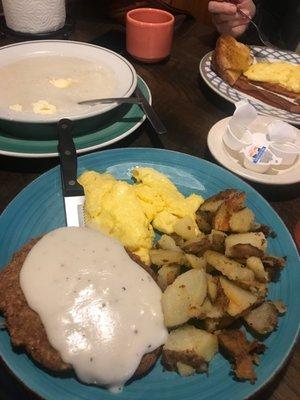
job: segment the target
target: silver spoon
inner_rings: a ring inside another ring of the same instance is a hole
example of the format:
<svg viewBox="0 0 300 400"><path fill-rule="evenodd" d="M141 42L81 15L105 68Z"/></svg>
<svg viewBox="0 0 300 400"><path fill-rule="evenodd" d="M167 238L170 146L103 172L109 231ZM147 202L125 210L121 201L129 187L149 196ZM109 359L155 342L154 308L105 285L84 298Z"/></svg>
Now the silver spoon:
<svg viewBox="0 0 300 400"><path fill-rule="evenodd" d="M78 102L77 104L82 105L106 104L110 104L115 103L118 105L127 103L128 104L141 104L141 100L139 98L133 97L127 97L129 98L124 97L121 97L117 98L110 98L94 99L86 100Z"/></svg>

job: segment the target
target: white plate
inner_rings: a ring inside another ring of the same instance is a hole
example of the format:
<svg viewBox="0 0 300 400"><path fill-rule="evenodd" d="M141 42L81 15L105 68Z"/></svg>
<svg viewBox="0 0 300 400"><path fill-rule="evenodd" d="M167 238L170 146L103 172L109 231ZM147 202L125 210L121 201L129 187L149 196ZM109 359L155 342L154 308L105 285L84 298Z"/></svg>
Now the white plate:
<svg viewBox="0 0 300 400"><path fill-rule="evenodd" d="M201 76L209 87L222 97L231 102L235 103L243 99L248 99L249 103L254 106L259 114L273 116L292 124L300 125L300 114L293 113L267 105L267 104L243 93L232 87L223 81L211 68L211 57L213 52L211 51L203 57L200 63L199 68ZM300 55L292 52L271 49L271 48L255 46L250 46L252 53L255 57L261 57L269 59L270 61L279 60L300 65Z"/></svg>
<svg viewBox="0 0 300 400"><path fill-rule="evenodd" d="M223 136L230 118L230 116L219 121L210 129L207 140L209 149L211 153L220 164L236 174L251 181L272 185L279 185L294 184L300 182L300 156L293 165L288 168L281 167L273 168L265 174L257 173L244 168L242 162L242 155L239 159L238 153L231 150L223 143ZM274 118L263 116L259 116L255 125L262 134L267 124L274 120Z"/></svg>
<svg viewBox="0 0 300 400"><path fill-rule="evenodd" d="M43 40L35 41L23 42L5 46L0 49L0 67L29 57L46 56L53 56L58 55L63 56L80 58L97 64L112 70L117 78L117 85L112 97L128 97L132 94L136 87L137 81L137 76L134 67L123 57L111 50L90 44L73 41L57 40ZM95 105L89 110L83 109L82 113L76 112L73 116L72 113L65 116L73 120L76 120L102 114L116 107L115 103L106 106L100 105ZM34 123L39 122L46 123L57 122L59 118L54 115L36 115L28 117L25 113L14 113L13 122L23 122ZM11 115L4 109L0 110L0 119L7 120L12 120Z"/></svg>

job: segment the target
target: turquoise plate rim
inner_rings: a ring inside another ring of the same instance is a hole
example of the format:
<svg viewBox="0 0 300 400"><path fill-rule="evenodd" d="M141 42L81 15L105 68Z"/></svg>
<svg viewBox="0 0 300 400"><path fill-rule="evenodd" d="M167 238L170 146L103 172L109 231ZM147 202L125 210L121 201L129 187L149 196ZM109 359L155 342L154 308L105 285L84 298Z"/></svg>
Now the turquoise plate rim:
<svg viewBox="0 0 300 400"><path fill-rule="evenodd" d="M130 106L127 112L123 117L125 119L134 117L137 121L118 121L114 120L103 128L100 128L74 138L75 146L78 154L81 154L99 149L113 144L123 139L128 136L140 127L147 117L142 109L137 105L135 104ZM0 155L24 158L49 158L58 157L58 151L49 150L57 146L57 141L53 140L40 140L42 141L18 138L14 138L0 130ZM152 95L149 87L145 81L137 74L137 85L140 87L150 104L152 104ZM31 145L31 151L19 151L7 150L7 145L9 149L13 146L15 141L16 146L22 146ZM2 144L3 140L8 140L8 145ZM42 146L42 150L33 151L36 146L39 150Z"/></svg>
<svg viewBox="0 0 300 400"><path fill-rule="evenodd" d="M258 381L254 386L247 383L237 383L228 376L230 368L228 361L220 361L219 356L211 363L209 379L203 375L184 379L173 373L166 373L161 375L161 366L157 365L148 375L141 380L135 381L126 387L122 394L118 395L118 399L159 399L163 397L168 400L181 398L190 399L203 398L207 399L212 397L199 396L199 390L206 387L210 390L220 390L213 395L216 400L223 399L226 392L227 387L231 389L230 395L232 400L238 400L249 397L261 390L279 371L283 366L293 348L299 333L299 321L292 309L298 307L296 293L289 287L298 288L300 283L300 274L296 274L292 279L287 279L289 274L294 274L299 263L299 256L294 241L281 219L264 198L251 187L233 174L222 168L210 162L186 154L168 150L145 148L129 148L123 149L107 150L79 157L79 173L86 168L98 166L101 171L109 167L110 172L119 171L125 176L117 178L128 178L128 169L136 165L151 165L169 174L179 173L180 184L176 181L181 191L194 192L210 192L205 195L211 195L215 187L236 187L246 191L254 212L260 214L259 218L263 224L268 217L272 222L272 228L279 234L275 242L270 245L280 250L281 255L288 253L288 262L287 269L283 271L281 281L270 288L273 292L288 285L288 294L293 302L290 306L290 313L280 319L278 331L265 340L273 342L272 338L283 340L283 349L271 346L261 358L261 364L257 367ZM84 395L70 396L68 389L69 385L81 388L84 393L92 391L94 399L112 399L112 395L100 388L95 388L83 385L74 379L63 382L63 393L57 391L63 380L59 378L53 378L34 365L26 355L15 355L10 346L7 332L0 332L0 356L5 349L10 358L4 360L8 367L24 385L37 394L47 399L88 399ZM19 226L18 214L22 215L22 200L29 200L34 201L34 193L42 184L53 183L47 187L52 187L49 193L55 189L55 196L49 200L59 209L58 222L62 226L63 205L60 190L59 166L57 166L39 177L19 193L6 208L0 218L0 242L10 241L5 255L0 255L0 264L5 265L10 255L22 244L31 237L28 233L24 237L16 235L13 225ZM30 374L30 381L23 378L28 373L22 369L20 373L16 364L12 362L14 358L32 367L34 373L37 377L37 382ZM49 394L43 386L45 379L51 383L53 379L56 383L52 388L53 392ZM215 368L221 363L222 389L213 383L218 377L219 368ZM33 215L24 215L25 223L29 224ZM47 199L47 193L37 193L42 197L38 203ZM164 385L171 385L169 389L177 388L175 392L169 393ZM203 189L195 189L195 183L202 185ZM14 245L9 238L13 231ZM187 183L185 173L189 173L190 179ZM194 388L196 383L197 392L188 392ZM126 168L125 172L120 170L123 163ZM151 388L150 392L145 392L148 384ZM281 337L282 330L287 331L285 336ZM57 200L61 201L61 205L57 207ZM38 223L43 226L42 217ZM286 324L292 321L292 327ZM266 361L271 357L270 364ZM53 228L48 225L48 230ZM292 313L294 318L289 318ZM201 174L203 179L199 181ZM155 391L159 386L159 392Z"/></svg>

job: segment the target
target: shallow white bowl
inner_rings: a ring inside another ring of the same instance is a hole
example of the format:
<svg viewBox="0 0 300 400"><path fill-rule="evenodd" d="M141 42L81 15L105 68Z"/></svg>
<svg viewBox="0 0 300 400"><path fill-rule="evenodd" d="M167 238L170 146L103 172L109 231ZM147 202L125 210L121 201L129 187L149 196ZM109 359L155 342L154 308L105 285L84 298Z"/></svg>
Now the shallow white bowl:
<svg viewBox="0 0 300 400"><path fill-rule="evenodd" d="M5 46L0 49L0 67L25 58L39 56L51 56L56 55L79 58L96 63L112 70L117 78L117 83L115 91L111 97L128 97L132 94L136 87L137 81L137 76L134 67L124 58L111 50L94 45L80 42L59 40L43 40L35 41L23 42ZM56 123L61 117L61 115L43 115L37 114L35 115L23 113L13 113L13 117L9 110L0 108L0 120L24 123ZM73 113L71 112L63 116L74 120L78 120L93 117L104 113L118 106L114 103L109 105L96 105L87 110L85 108L81 113L77 110ZM52 66L49 66L50 71Z"/></svg>

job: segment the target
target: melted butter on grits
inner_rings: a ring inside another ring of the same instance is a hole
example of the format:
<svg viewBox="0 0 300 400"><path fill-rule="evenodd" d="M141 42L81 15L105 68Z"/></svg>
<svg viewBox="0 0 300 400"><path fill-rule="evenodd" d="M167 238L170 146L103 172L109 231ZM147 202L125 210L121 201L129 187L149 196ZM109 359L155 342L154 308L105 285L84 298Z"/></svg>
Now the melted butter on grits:
<svg viewBox="0 0 300 400"><path fill-rule="evenodd" d="M54 86L58 88L63 89L70 87L70 86L78 81L75 80L71 78L62 79L64 78L60 78L58 79L53 79L49 80L49 83Z"/></svg>
<svg viewBox="0 0 300 400"><path fill-rule="evenodd" d="M51 104L45 100L40 100L35 103L32 104L34 113L39 114L49 115L57 113L56 112L56 106L52 104Z"/></svg>
<svg viewBox="0 0 300 400"><path fill-rule="evenodd" d="M9 108L10 110L18 112L22 112L23 108L22 105L18 104L12 104L14 105L10 105Z"/></svg>
<svg viewBox="0 0 300 400"><path fill-rule="evenodd" d="M90 111L91 106L77 104L81 101L93 98L113 97L118 87L118 78L112 69L104 65L100 65L96 62L83 59L79 57L71 57L55 55L47 56L42 55L22 59L0 67L1 81L0 79L1 108L8 110L15 113L31 114L33 116L38 114L43 115L55 114L58 118L70 115L75 115L84 111ZM17 109L10 107L17 104L23 107Z"/></svg>

